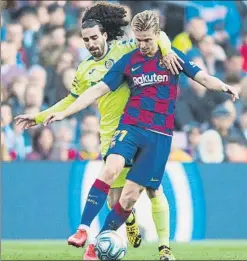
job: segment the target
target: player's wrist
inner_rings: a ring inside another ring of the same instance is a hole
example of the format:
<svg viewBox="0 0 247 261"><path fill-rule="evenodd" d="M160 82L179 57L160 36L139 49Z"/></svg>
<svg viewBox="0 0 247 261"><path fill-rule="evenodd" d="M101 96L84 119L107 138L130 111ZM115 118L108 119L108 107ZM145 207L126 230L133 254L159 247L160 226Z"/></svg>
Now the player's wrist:
<svg viewBox="0 0 247 261"><path fill-rule="evenodd" d="M222 83L221 87L222 91L223 92L227 93L231 93L229 90L228 86L226 85L228 84Z"/></svg>
<svg viewBox="0 0 247 261"><path fill-rule="evenodd" d="M68 117L74 113L71 113L71 111L67 109L65 110L60 112L60 116L61 115L63 119Z"/></svg>
<svg viewBox="0 0 247 261"><path fill-rule="evenodd" d="M36 125L40 124L41 123L43 122L40 120L40 114L42 113L38 113L34 115L33 119Z"/></svg>
<svg viewBox="0 0 247 261"><path fill-rule="evenodd" d="M221 85L221 89L223 92L227 92L228 88L227 88L226 84L222 83Z"/></svg>

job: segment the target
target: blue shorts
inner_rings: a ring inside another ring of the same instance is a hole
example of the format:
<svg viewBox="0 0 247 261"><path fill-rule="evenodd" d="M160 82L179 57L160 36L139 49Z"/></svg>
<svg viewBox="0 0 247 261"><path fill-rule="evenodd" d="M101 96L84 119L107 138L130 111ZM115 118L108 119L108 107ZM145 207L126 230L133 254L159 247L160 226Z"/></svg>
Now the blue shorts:
<svg viewBox="0 0 247 261"><path fill-rule="evenodd" d="M120 125L116 131L112 139L110 147L104 158L106 160L107 156L111 154L117 154L123 156L125 159L125 167L132 167L127 176L127 179L145 187L149 187L157 190L161 183L165 170L165 166L167 162L170 151L172 138L173 137L146 130L136 126L130 125Z"/></svg>

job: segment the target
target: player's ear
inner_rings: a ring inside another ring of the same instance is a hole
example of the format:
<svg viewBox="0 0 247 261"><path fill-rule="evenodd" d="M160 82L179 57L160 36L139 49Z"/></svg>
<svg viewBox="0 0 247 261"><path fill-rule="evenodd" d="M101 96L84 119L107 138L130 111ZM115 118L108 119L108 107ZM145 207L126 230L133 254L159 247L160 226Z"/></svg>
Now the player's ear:
<svg viewBox="0 0 247 261"><path fill-rule="evenodd" d="M156 36L159 37L160 37L160 34L161 30L159 28L156 32Z"/></svg>
<svg viewBox="0 0 247 261"><path fill-rule="evenodd" d="M107 42L108 36L107 32L106 31L105 33L104 31L103 36L106 40Z"/></svg>

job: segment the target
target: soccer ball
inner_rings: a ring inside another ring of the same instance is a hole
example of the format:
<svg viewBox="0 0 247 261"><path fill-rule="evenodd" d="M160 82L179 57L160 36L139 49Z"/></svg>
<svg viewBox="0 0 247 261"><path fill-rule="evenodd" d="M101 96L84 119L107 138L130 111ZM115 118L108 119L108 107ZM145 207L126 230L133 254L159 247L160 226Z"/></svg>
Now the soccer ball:
<svg viewBox="0 0 247 261"><path fill-rule="evenodd" d="M96 254L100 260L120 260L126 255L127 249L127 245L124 239L122 238L114 231L107 230L100 233L96 239L95 250Z"/></svg>

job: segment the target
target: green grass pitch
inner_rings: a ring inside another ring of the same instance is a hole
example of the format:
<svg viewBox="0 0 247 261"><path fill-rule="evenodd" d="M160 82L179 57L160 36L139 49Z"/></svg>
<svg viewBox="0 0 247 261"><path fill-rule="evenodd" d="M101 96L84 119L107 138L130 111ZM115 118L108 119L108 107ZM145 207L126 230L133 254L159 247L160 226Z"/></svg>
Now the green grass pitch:
<svg viewBox="0 0 247 261"><path fill-rule="evenodd" d="M67 245L65 241L18 241L20 240L12 241L7 241L3 240L1 244L1 260L82 260L83 249L78 249ZM177 260L247 260L247 241L216 241L201 241L189 243L172 243L172 248ZM151 244L143 243L140 248L136 249L129 247L125 260L159 260L159 258L156 244Z"/></svg>

